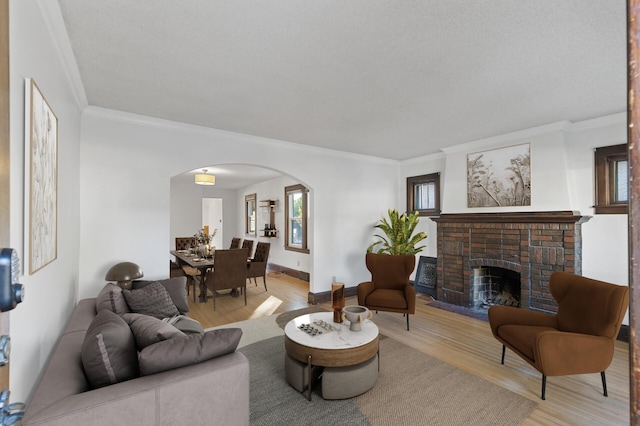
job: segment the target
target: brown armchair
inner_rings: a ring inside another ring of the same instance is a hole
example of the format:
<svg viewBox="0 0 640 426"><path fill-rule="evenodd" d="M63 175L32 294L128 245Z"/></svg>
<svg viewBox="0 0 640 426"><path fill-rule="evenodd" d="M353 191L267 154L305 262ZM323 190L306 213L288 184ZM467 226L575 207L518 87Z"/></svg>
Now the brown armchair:
<svg viewBox="0 0 640 426"><path fill-rule="evenodd" d="M550 277L549 286L551 293L558 305L557 314L551 314L519 308L502 306L491 307L488 312L490 325L494 337L503 344L501 364L504 364L505 348L508 347L542 374L541 399L545 400L546 377L600 372L603 386L603 394L607 396L605 371L611 363L616 339L629 303L629 291L628 287L611 284L564 272L555 272Z"/></svg>
<svg viewBox="0 0 640 426"><path fill-rule="evenodd" d="M257 242L256 248L253 259L247 264L247 278L249 279L254 278L255 285L257 286L257 277L262 277L265 289L267 292L266 279L266 271L268 259L270 248L270 243Z"/></svg>
<svg viewBox="0 0 640 426"><path fill-rule="evenodd" d="M212 291L213 295L213 308L215 311L216 305L216 296L218 290L232 289L231 290L240 288L244 294L245 307L247 303L246 285L247 263L248 252L247 249L229 249L227 250L215 250L214 267L206 274L205 283L206 288Z"/></svg>
<svg viewBox="0 0 640 426"><path fill-rule="evenodd" d="M414 287L410 283L409 278L415 266L415 255L394 255L366 253L366 265L372 276L372 281L360 283L357 287L358 304L376 311L385 311L403 313L406 317L406 327L409 331L409 314L415 314L415 303L416 295Z"/></svg>

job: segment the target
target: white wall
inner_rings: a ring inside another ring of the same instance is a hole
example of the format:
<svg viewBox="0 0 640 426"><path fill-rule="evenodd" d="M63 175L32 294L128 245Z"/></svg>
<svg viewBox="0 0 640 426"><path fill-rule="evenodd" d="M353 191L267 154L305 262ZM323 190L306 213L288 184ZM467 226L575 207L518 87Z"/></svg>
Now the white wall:
<svg viewBox="0 0 640 426"><path fill-rule="evenodd" d="M25 301L10 313L12 347L10 373L11 401L26 401L47 362L51 349L58 339L77 300L78 279L79 203L78 183L79 179L80 109L66 70L61 59L61 48L55 42L56 25L43 17L41 7L51 8L56 13L57 2L39 2L31 0L10 1L10 145L11 153L10 188L11 194L10 217L10 242L23 259L24 212L23 199L25 191L24 168L25 135L24 128L24 79L33 77L58 119L58 256L56 260L34 274L21 277L21 281L25 286Z"/></svg>
<svg viewBox="0 0 640 426"><path fill-rule="evenodd" d="M216 187L196 185L192 180L181 177L173 177L170 181L170 232L167 251L167 257L171 259L168 250L175 248L175 237L192 237L202 226L202 198L218 198L222 200L223 216L222 228L218 225L210 227L211 231L215 228L220 228L216 237L222 235L222 244L216 244L216 247L229 247L231 236L235 233L236 225L241 214L236 207L237 191Z"/></svg>
<svg viewBox="0 0 640 426"><path fill-rule="evenodd" d="M260 138L176 123L90 107L84 112L82 123L81 186L80 297L94 296L104 284L104 275L109 267L118 261L129 260L140 265L148 278L167 276L166 261L170 245L171 177L216 161L215 164L249 164L278 170L313 190L310 209L312 236L310 240L310 291L314 293L329 291L333 275L351 287L368 278L364 262L365 250L372 240L372 226L386 209L397 204L398 167L396 162ZM241 209L236 214L240 221L244 216ZM236 232L243 225L236 223ZM242 205L238 195L236 205Z"/></svg>

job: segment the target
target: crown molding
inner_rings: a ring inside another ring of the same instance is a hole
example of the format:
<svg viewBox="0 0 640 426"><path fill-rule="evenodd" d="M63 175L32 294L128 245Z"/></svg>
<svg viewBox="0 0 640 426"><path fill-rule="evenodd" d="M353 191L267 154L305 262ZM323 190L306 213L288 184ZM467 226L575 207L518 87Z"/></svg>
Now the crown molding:
<svg viewBox="0 0 640 426"><path fill-rule="evenodd" d="M77 104L81 111L88 107L88 101L71 44L62 15L58 1L46 0L35 0L54 45Z"/></svg>

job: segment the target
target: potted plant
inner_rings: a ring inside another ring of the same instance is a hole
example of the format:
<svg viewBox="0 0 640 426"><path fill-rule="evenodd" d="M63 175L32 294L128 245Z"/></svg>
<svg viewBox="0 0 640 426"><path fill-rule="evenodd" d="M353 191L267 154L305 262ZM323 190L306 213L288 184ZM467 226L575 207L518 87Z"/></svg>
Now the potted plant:
<svg viewBox="0 0 640 426"><path fill-rule="evenodd" d="M366 249L368 253L374 252L378 254L401 255L414 255L422 251L425 246L416 246L419 242L427 238L427 233L421 232L413 235L415 229L419 221L417 211L411 212L410 214L404 213L401 216L396 209L388 210L389 221L384 216L374 227L382 231L385 235L377 234L374 236L380 238ZM376 251L376 246L380 246Z"/></svg>

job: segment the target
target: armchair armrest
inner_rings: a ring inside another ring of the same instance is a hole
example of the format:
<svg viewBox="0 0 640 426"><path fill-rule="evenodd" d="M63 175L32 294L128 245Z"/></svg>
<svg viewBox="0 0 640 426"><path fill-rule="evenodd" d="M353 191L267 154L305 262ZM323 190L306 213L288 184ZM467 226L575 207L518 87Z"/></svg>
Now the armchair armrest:
<svg viewBox="0 0 640 426"><path fill-rule="evenodd" d="M544 374L550 376L595 373L605 371L612 361L614 350L614 342L609 337L558 331L545 331L536 336L533 346L534 355L538 369Z"/></svg>
<svg viewBox="0 0 640 426"><path fill-rule="evenodd" d="M529 310L520 308L503 306L492 306L488 312L489 321L494 338L498 336L498 328L503 325L522 325L543 326L555 328L558 327L556 315L552 314Z"/></svg>
<svg viewBox="0 0 640 426"><path fill-rule="evenodd" d="M357 292L358 304L361 305L365 305L365 301L367 296L372 292L375 290L375 286L373 282L369 281L370 282L363 282L357 285Z"/></svg>

